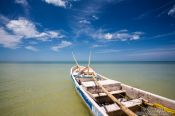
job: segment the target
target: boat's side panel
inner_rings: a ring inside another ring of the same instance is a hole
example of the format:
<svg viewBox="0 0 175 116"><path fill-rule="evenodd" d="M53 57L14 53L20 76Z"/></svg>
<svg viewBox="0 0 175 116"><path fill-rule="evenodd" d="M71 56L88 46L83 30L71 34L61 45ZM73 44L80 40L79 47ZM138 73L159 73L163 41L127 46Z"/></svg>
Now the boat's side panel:
<svg viewBox="0 0 175 116"><path fill-rule="evenodd" d="M93 105L87 97L82 91L79 87L76 87L76 90L77 92L81 97L90 110L93 114L93 115L98 116L105 116Z"/></svg>
<svg viewBox="0 0 175 116"><path fill-rule="evenodd" d="M122 85L122 89L126 90L128 95L134 98L142 97L143 98L147 100L152 103L158 103L163 105L169 108L174 109L175 109L175 101L173 100L171 100L167 98L154 94L149 92L138 89L124 84L120 84Z"/></svg>
<svg viewBox="0 0 175 116"><path fill-rule="evenodd" d="M90 96L85 92L81 86L79 86L79 85L76 81L74 77L71 75L71 77L75 85L75 88L77 92L83 100L93 114L93 115L98 116L107 116L107 114L102 110L100 108L94 101L91 97L90 99ZM72 75L72 72L71 73Z"/></svg>
<svg viewBox="0 0 175 116"><path fill-rule="evenodd" d="M85 102L89 108L90 109L92 109L92 104L87 98L84 93L80 90L80 88L76 86L77 87L75 87L77 92L82 98Z"/></svg>

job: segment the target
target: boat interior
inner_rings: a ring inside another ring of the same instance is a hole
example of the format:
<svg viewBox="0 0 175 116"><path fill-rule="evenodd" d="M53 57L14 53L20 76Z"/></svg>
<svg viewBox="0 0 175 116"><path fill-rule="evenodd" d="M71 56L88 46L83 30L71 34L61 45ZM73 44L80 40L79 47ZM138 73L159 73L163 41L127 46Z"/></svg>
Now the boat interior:
<svg viewBox="0 0 175 116"><path fill-rule="evenodd" d="M106 93L104 93L102 89L98 86L97 86L92 77L92 75L88 75L87 73L82 73L78 75L78 73L77 72L74 76L79 85L83 87L83 88L89 95L100 107L103 110L109 115L112 116L117 114L124 115L124 114L120 109L120 107L111 100ZM106 79L98 75L97 74L96 78L101 85L116 98L122 103L130 109L132 109L132 111L138 111L140 107L141 104L142 106L142 99L132 99L128 97L126 91L121 89L123 88L122 87L120 82L108 79Z"/></svg>
<svg viewBox="0 0 175 116"><path fill-rule="evenodd" d="M73 74L75 78L79 85L83 87L83 88L89 95L100 107L100 108L110 116L116 116L120 115L124 116L126 115L120 108L117 104L113 102L109 96L95 83L93 78L92 77L94 72L93 69L92 69L81 71L79 71L86 68L82 67L80 68L82 69L76 69ZM145 113L144 108L148 107L147 105L143 103L143 99L138 97L139 98L132 98L127 95L127 91L123 89L120 82L113 80L108 79L99 75L96 75L96 78L99 83L111 94L117 99L124 105L131 110L139 115L141 114L142 115L148 114L149 113Z"/></svg>

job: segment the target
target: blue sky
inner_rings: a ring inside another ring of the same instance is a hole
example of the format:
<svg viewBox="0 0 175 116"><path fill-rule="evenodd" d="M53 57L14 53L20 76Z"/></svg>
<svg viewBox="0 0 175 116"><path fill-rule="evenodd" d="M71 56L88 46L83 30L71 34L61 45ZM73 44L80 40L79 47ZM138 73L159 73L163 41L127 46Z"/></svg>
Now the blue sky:
<svg viewBox="0 0 175 116"><path fill-rule="evenodd" d="M0 0L0 61L68 61L72 60L71 52L73 51L76 55L78 60L87 60L88 58L89 51L92 51L92 60L103 61L175 61L175 0Z"/></svg>

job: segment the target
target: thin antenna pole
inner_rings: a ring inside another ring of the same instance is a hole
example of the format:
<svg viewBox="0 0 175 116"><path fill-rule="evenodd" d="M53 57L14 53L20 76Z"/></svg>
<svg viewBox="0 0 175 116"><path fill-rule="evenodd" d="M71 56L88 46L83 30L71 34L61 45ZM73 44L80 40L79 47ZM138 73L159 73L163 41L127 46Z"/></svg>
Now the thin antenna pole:
<svg viewBox="0 0 175 116"><path fill-rule="evenodd" d="M90 67L90 63L91 57L91 52L90 50L89 58L88 67Z"/></svg>
<svg viewBox="0 0 175 116"><path fill-rule="evenodd" d="M89 73L90 64L91 56L91 50L89 54L89 55L88 68L88 75Z"/></svg>
<svg viewBox="0 0 175 116"><path fill-rule="evenodd" d="M72 51L72 55L77 66L79 67L79 65L77 61L73 52Z"/></svg>

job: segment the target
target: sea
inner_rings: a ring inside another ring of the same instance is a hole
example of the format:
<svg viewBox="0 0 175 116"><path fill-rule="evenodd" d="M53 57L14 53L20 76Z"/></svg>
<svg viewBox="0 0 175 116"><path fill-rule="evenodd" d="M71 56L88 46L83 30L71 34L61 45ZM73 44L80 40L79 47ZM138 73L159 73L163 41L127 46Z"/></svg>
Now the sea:
<svg viewBox="0 0 175 116"><path fill-rule="evenodd" d="M76 92L74 88L74 85L70 77L70 68L76 64L73 62L0 62L0 116L91 116L91 113ZM104 62L92 62L91 67L97 72L107 77L144 90L166 97L175 100L175 62L156 62L152 61L138 62ZM80 62L81 65L87 65L87 62Z"/></svg>

